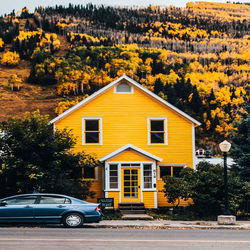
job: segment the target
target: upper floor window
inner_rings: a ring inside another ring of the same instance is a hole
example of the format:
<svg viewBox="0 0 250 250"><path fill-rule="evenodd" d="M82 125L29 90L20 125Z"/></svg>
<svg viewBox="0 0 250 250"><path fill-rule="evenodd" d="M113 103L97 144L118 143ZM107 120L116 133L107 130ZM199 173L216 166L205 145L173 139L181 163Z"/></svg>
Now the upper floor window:
<svg viewBox="0 0 250 250"><path fill-rule="evenodd" d="M148 121L148 144L151 145L167 145L167 118L149 118Z"/></svg>
<svg viewBox="0 0 250 250"><path fill-rule="evenodd" d="M94 117L87 117L83 118L83 139L82 144L85 145L102 145L102 118Z"/></svg>
<svg viewBox="0 0 250 250"><path fill-rule="evenodd" d="M123 82L119 84L115 87L115 93L133 93L133 89L132 86L125 82Z"/></svg>

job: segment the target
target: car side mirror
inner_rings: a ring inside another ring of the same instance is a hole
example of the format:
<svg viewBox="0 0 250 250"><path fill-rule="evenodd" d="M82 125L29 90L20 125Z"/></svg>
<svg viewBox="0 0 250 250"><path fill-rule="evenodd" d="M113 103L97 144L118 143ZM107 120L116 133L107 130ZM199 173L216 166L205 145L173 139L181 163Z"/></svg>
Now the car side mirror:
<svg viewBox="0 0 250 250"><path fill-rule="evenodd" d="M0 204L0 206L6 206L7 204L7 202L5 201L1 201Z"/></svg>

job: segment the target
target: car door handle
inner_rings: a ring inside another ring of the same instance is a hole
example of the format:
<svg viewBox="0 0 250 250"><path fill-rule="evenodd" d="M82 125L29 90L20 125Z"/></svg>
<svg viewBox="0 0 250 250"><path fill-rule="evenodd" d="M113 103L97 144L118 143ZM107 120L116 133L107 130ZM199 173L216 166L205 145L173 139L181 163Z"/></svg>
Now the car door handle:
<svg viewBox="0 0 250 250"><path fill-rule="evenodd" d="M28 205L26 206L24 207L26 208L33 208L33 207Z"/></svg>
<svg viewBox="0 0 250 250"><path fill-rule="evenodd" d="M67 206L60 205L56 207L61 208L63 208Z"/></svg>

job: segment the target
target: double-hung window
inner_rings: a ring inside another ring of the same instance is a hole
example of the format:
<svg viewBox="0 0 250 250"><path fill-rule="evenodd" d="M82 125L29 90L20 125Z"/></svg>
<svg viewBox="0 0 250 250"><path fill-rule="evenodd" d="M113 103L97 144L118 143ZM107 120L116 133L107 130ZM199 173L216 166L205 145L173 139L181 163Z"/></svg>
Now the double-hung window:
<svg viewBox="0 0 250 250"><path fill-rule="evenodd" d="M143 167L143 175L144 185L144 189L151 189L152 187L152 164L144 164Z"/></svg>
<svg viewBox="0 0 250 250"><path fill-rule="evenodd" d="M148 118L148 144L151 145L167 145L167 118Z"/></svg>
<svg viewBox="0 0 250 250"><path fill-rule="evenodd" d="M109 167L109 189L117 189L118 187L118 164L110 164Z"/></svg>
<svg viewBox="0 0 250 250"><path fill-rule="evenodd" d="M98 117L87 117L83 118L83 137L82 144L85 145L102 145L102 118Z"/></svg>

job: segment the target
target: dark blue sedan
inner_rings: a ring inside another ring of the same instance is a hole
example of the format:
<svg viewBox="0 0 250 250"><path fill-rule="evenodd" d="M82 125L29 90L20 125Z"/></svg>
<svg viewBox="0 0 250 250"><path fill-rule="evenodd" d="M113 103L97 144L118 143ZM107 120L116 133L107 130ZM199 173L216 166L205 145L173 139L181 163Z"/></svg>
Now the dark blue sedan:
<svg viewBox="0 0 250 250"><path fill-rule="evenodd" d="M31 194L26 194L13 196L5 198L0 200L0 223L22 222L37 223L63 223L67 227L78 227L85 223L98 222L102 219L101 208L99 204L91 203L87 202L68 196L56 194L35 193Z"/></svg>

